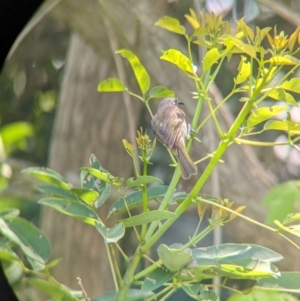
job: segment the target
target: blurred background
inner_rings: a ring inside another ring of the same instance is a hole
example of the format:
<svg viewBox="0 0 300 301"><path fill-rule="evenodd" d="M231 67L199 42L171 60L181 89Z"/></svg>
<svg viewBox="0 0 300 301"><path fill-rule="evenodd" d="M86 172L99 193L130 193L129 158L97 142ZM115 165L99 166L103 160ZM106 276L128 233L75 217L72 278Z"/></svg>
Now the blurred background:
<svg viewBox="0 0 300 301"><path fill-rule="evenodd" d="M147 128L151 138L150 117L146 110L138 100L128 98L120 93L97 93L97 84L108 77L118 77L133 91L139 93L129 65L114 54L117 49L126 48L137 54L151 76L151 86L163 85L174 91L177 97L185 103L185 110L189 120L193 112L194 105L191 95L194 86L178 69L159 60L162 50L177 48L186 53L184 38L155 27L154 23L165 14L177 18L188 28L184 15L192 8L197 11L219 13L234 26L237 19L243 18L250 27L273 27L289 36L300 24L300 2L296 0L145 0L138 1L122 0L62 0L44 1L26 26L10 51L0 76L0 208L11 207L19 208L22 216L38 225L49 237L53 250L53 258L62 258L61 262L53 271L54 276L63 283L78 290L76 277L80 276L88 293L92 296L113 288L113 283L107 274L108 264L103 243L96 231L79 222L48 209L39 207L36 202L40 196L35 190L33 181L19 172L27 166L48 166L64 175L77 186L79 182L79 168L88 165L89 154L94 153L105 168L115 175L126 178L133 175L130 158L122 146L122 138L134 142L135 131L141 127ZM228 198L237 204L247 206L245 213L261 221L265 221L267 210L261 204L261 200L276 183L300 178L300 158L298 153L288 147L272 148L254 148L233 146L230 155L224 157L225 163L216 170L203 192L214 195ZM280 268L287 270L300 269L300 256L293 247L284 245L279 238L238 220L225 227L224 233L218 233L201 243L206 246L223 241L254 243L269 247L284 255L285 259ZM213 98L220 99L231 91L239 62L239 57L224 64L211 92ZM197 221L197 214L192 211L179 220L165 236L165 243L182 242L193 231ZM211 123L198 134L202 142L192 149L192 158L200 158L213 151L218 141ZM172 169L168 167L169 161L168 154L162 146L157 143L151 173L162 178L167 185L170 180ZM237 99L231 98L219 117L225 128L239 111L241 104ZM32 300L32 292L22 285L20 277L12 272L10 282L25 300ZM282 134L269 132L258 138L266 141L283 140ZM179 189L187 190L193 185L193 180L182 181ZM195 66L202 60L196 44L194 48ZM129 234L124 241L127 251L131 253L131 238ZM300 122L300 111L296 107L292 114L295 121ZM157 102L153 101L151 107L156 110ZM184 300L179 296L169 300Z"/></svg>

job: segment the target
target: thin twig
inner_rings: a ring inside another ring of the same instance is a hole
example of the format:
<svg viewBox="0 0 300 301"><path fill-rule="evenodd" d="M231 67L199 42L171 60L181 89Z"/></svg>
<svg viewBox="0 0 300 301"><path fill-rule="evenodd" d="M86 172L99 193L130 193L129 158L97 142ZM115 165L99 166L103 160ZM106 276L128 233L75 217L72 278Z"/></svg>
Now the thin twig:
<svg viewBox="0 0 300 301"><path fill-rule="evenodd" d="M89 301L91 300L88 296L83 286L82 281L80 277L77 277L77 280L80 287L82 291L84 299L86 300L84 301Z"/></svg>

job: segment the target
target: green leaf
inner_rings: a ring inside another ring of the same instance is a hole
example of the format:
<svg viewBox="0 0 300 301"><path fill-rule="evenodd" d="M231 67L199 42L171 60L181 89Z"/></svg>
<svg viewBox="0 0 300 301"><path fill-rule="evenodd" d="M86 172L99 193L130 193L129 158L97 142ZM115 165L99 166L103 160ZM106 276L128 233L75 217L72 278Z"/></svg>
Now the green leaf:
<svg viewBox="0 0 300 301"><path fill-rule="evenodd" d="M178 50L174 49L168 49L170 50L163 51L163 55L159 58L161 59L169 62L175 65L183 71L185 72L194 73L193 66L192 68L192 63L188 57Z"/></svg>
<svg viewBox="0 0 300 301"><path fill-rule="evenodd" d="M84 174L82 181L82 185L84 189L92 190L98 192L100 196L94 203L94 207L96 208L100 208L110 196L111 189L111 185L86 172L87 171L82 171ZM89 159L89 167L99 170L103 170L100 163L97 159L95 155L92 154Z"/></svg>
<svg viewBox="0 0 300 301"><path fill-rule="evenodd" d="M300 285L299 287L300 279L300 273L298 272L282 272L280 276L281 277L275 278L259 279L254 287L255 288L268 290L280 292L287 292L291 293L300 294Z"/></svg>
<svg viewBox="0 0 300 301"><path fill-rule="evenodd" d="M9 124L5 125L0 128L0 137L2 140L6 152L8 152L12 149L13 145L33 135L34 133L33 126L28 122L14 122Z"/></svg>
<svg viewBox="0 0 300 301"><path fill-rule="evenodd" d="M39 191L43 193L48 194L55 197L61 197L66 199L75 200L75 201L79 199L72 193L71 194L71 190L66 190L62 188L56 186L50 185L37 185L36 188Z"/></svg>
<svg viewBox="0 0 300 301"><path fill-rule="evenodd" d="M151 297L154 294L151 292L142 292L141 290L137 289L129 289L127 293L127 295L124 301L131 301L144 300ZM117 297L117 293L114 291L108 291L110 292L106 292L93 298L91 301L115 301Z"/></svg>
<svg viewBox="0 0 300 301"><path fill-rule="evenodd" d="M268 211L266 219L266 223L273 224L273 221L276 220L283 221L286 216L291 213L295 212L295 207L299 206L300 202L300 191L298 183L295 181L288 181L271 188L263 199L262 204L268 208Z"/></svg>
<svg viewBox="0 0 300 301"><path fill-rule="evenodd" d="M121 223L118 224L111 228L109 228L105 227L105 225L99 222L96 222L95 224L96 228L100 234L101 234L104 239L104 241L106 244L111 243L115 243L121 239L124 236L125 232L125 228L123 224Z"/></svg>
<svg viewBox="0 0 300 301"><path fill-rule="evenodd" d="M254 46L247 44L246 44L237 38L232 36L228 36L230 37L223 37L219 39L224 40L224 43L227 49L227 53L235 47L239 50L237 53L244 53L250 56L251 57L256 58L256 49Z"/></svg>
<svg viewBox="0 0 300 301"><path fill-rule="evenodd" d="M239 72L237 76L234 80L235 84L239 84L242 83L248 79L250 79L249 78L251 74L251 65L249 61L248 63L246 57L242 56L241 55L241 59L238 70Z"/></svg>
<svg viewBox="0 0 300 301"><path fill-rule="evenodd" d="M256 259L242 258L226 260L228 259L222 259L218 260L205 258L197 258L192 261L192 264L189 265L182 270L178 277L184 281L201 281L204 279L208 279L218 277L227 277L233 279L255 279L269 277L276 277L280 275L279 271L273 264L269 262Z"/></svg>
<svg viewBox="0 0 300 301"><path fill-rule="evenodd" d="M25 245L29 247L45 261L49 259L51 252L51 246L49 241L45 234L41 231L35 226L31 223L24 219L19 217L18 217L5 221L9 227L20 239Z"/></svg>
<svg viewBox="0 0 300 301"><path fill-rule="evenodd" d="M145 279L140 290L144 293L152 291L167 283L168 281L172 280L175 275L175 273L168 270L164 268L158 267L148 275Z"/></svg>
<svg viewBox="0 0 300 301"><path fill-rule="evenodd" d="M21 218L17 217L5 222L3 219L0 219L0 232L8 239L20 247L23 252L24 253L34 269L40 269L44 268L45 261L49 258L51 250L50 244L48 240L42 232L32 224Z"/></svg>
<svg viewBox="0 0 300 301"><path fill-rule="evenodd" d="M195 300L208 301L219 301L219 297L217 295L214 291L210 289L206 286L202 284L196 283L198 284L183 285L182 288L189 296Z"/></svg>
<svg viewBox="0 0 300 301"><path fill-rule="evenodd" d="M10 219L15 217L19 215L20 214L20 210L19 209L11 208L0 208L0 217L4 219Z"/></svg>
<svg viewBox="0 0 300 301"><path fill-rule="evenodd" d="M72 188L71 191L73 193L76 195L87 204L91 204L97 200L99 196L99 193L96 191L80 188Z"/></svg>
<svg viewBox="0 0 300 301"><path fill-rule="evenodd" d="M283 89L291 91L291 92L300 93L300 78L292 78L291 80L284 82L281 86Z"/></svg>
<svg viewBox="0 0 300 301"><path fill-rule="evenodd" d="M270 58L267 62L269 62L278 65L299 65L299 63L300 63L298 59L289 55L284 55L282 56L274 56Z"/></svg>
<svg viewBox="0 0 300 301"><path fill-rule="evenodd" d="M151 176L140 176L136 179L132 178L129 178L126 182L126 187L130 188L145 185L151 183L155 183L157 182L161 184L163 184L162 180L158 178Z"/></svg>
<svg viewBox="0 0 300 301"><path fill-rule="evenodd" d="M115 78L109 78L99 83L98 86L97 90L100 92L117 92L126 91L126 88L123 83L119 80Z"/></svg>
<svg viewBox="0 0 300 301"><path fill-rule="evenodd" d="M70 186L67 180L59 174L53 170L48 168L35 167L32 167L22 170L22 173L28 174L43 181L58 187L68 190L70 189Z"/></svg>
<svg viewBox="0 0 300 301"><path fill-rule="evenodd" d="M266 122L264 126L264 130L277 130L289 132L291 135L295 135L300 134L300 124L298 123L286 120L284 121L271 120L267 122Z"/></svg>
<svg viewBox="0 0 300 301"><path fill-rule="evenodd" d="M74 297L66 287L62 285L57 282L53 282L36 278L27 278L26 281L29 286L35 287L52 297L54 299L58 301L78 301L80 300L75 297Z"/></svg>
<svg viewBox="0 0 300 301"><path fill-rule="evenodd" d="M130 210L142 204L142 192L141 190L130 194L123 198L121 198L114 202L110 208L109 211L108 217L125 212L127 212L127 207L129 211ZM147 188L147 199L148 201L164 196L168 188L168 186L155 186L153 187Z"/></svg>
<svg viewBox="0 0 300 301"><path fill-rule="evenodd" d="M283 257L278 253L274 251L261 246L250 244L240 244L226 243L228 244L223 244L215 246L212 246L204 248L196 248L192 250L193 259L200 258L205 258L217 260L225 259L228 260L242 258L249 259L258 259L271 262L275 262L283 259Z"/></svg>
<svg viewBox="0 0 300 301"><path fill-rule="evenodd" d="M100 171L99 169L91 168L87 167L89 168L83 167L85 168L81 168L81 170L85 171L97 178L107 183L117 187L121 185L123 183L124 179L112 176L111 174L105 171Z"/></svg>
<svg viewBox="0 0 300 301"><path fill-rule="evenodd" d="M115 52L118 54L121 54L122 57L126 58L129 62L132 68L139 86L143 95L149 90L150 84L150 78L146 70L142 64L140 62L137 56L132 53L131 51L125 49L121 49Z"/></svg>
<svg viewBox="0 0 300 301"><path fill-rule="evenodd" d="M174 91L170 90L163 86L157 86L153 88L152 88L150 92L150 98L161 98L170 97L174 97L175 95Z"/></svg>
<svg viewBox="0 0 300 301"><path fill-rule="evenodd" d="M247 128L248 132L256 125L261 123L287 110L288 110L289 107L287 106L280 106L282 107L277 106L273 106L271 107L264 107L253 110L247 121Z"/></svg>
<svg viewBox="0 0 300 301"><path fill-rule="evenodd" d="M74 217L88 224L93 225L95 224L95 221L99 221L100 219L96 213L89 207L83 203L64 199L56 198L46 198L39 200L38 204L42 204L52 208L66 215Z"/></svg>
<svg viewBox="0 0 300 301"><path fill-rule="evenodd" d="M172 32L183 35L185 34L185 29L182 25L181 27L179 20L176 19L168 16L164 16L155 23L155 25L163 28Z"/></svg>
<svg viewBox="0 0 300 301"><path fill-rule="evenodd" d="M144 212L142 213L128 218L119 220L119 222L123 223L125 227L131 227L140 225L156 221L172 218L176 218L178 216L173 213L173 212L158 210L152 210L154 211Z"/></svg>
<svg viewBox="0 0 300 301"><path fill-rule="evenodd" d="M11 248L9 248L7 244L0 240L0 259L12 261L21 262L21 260Z"/></svg>
<svg viewBox="0 0 300 301"><path fill-rule="evenodd" d="M293 96L289 93L287 93L284 89L280 88L275 88L277 89L272 89L271 91L265 90L267 91L262 90L262 93L265 94L273 99L286 102L291 104L294 106L298 106L297 102Z"/></svg>
<svg viewBox="0 0 300 301"><path fill-rule="evenodd" d="M173 272L175 272L179 271L189 264L192 260L192 253L190 249L186 249L182 251L178 249L182 246L176 245L172 245L168 247L167 245L162 244L157 248L158 255L160 259L167 269Z"/></svg>
<svg viewBox="0 0 300 301"><path fill-rule="evenodd" d="M204 55L203 60L203 71L205 71L207 70L221 58L222 56L219 52L217 48L212 48Z"/></svg>
<svg viewBox="0 0 300 301"><path fill-rule="evenodd" d="M285 225L296 221L300 220L300 213L290 213L292 214L288 214L284 219L282 223Z"/></svg>

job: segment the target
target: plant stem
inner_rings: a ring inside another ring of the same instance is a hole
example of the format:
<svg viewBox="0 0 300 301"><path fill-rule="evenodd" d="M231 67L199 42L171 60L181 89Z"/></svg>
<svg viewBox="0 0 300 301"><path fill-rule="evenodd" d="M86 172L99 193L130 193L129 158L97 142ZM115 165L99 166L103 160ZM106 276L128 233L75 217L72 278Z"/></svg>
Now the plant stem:
<svg viewBox="0 0 300 301"><path fill-rule="evenodd" d="M115 290L117 291L119 290L118 283L116 278L114 266L111 256L109 248L107 244L105 244L106 251L108 255L108 259L110 267L112 274L114 285L115 286Z"/></svg>
<svg viewBox="0 0 300 301"><path fill-rule="evenodd" d="M124 301L126 298L127 293L133 281L133 276L136 269L142 256L142 253L141 253L139 248L138 247L135 253L126 270L125 274L123 278L124 284L120 289L117 296L117 300L115 301Z"/></svg>

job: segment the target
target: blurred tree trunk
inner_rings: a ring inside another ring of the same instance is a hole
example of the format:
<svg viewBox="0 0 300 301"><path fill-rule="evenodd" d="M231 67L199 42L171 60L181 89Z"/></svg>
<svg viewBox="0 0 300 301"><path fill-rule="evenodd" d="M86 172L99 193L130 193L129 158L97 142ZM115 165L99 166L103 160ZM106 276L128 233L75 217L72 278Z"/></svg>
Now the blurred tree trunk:
<svg viewBox="0 0 300 301"><path fill-rule="evenodd" d="M194 105L189 93L194 90L193 83L174 67L158 59L162 49L175 48L185 51L179 36L158 28L152 24L166 13L161 11L161 0L153 1L148 0L138 1L116 0L112 1L102 0L96 1L64 0L52 11L52 16L63 21L81 36L95 52L95 53L77 37L72 39L61 94L50 157L50 166L66 175L73 175L80 166L86 165L90 153L95 153L105 168L118 175L125 177L130 174L130 163L121 146L121 138L128 138L127 118L123 102L120 95L106 94L101 95L96 92L96 87L99 81L105 78L115 76L112 60L114 50L107 46L117 38L119 48L126 47L138 54L152 77L152 82L174 89L178 98L185 100L187 115L192 116ZM101 239L94 229L47 209L43 217L43 228L53 244L53 253L55 257L63 257L63 261L57 269L55 274L64 283L76 288L76 277L80 276L86 289L90 296L111 286L107 263ZM232 146L224 156L225 163L218 168L220 189L220 195L236 202L237 205L247 205L246 215L263 222L266 211L258 203L275 181L271 173L264 169L251 148L247 147ZM279 237L237 218L234 222L226 225L225 231L237 242L262 244L284 254L287 259L285 263L286 270L295 268L294 258L297 250L279 240ZM192 158L204 157L210 151L211 139L209 133L216 137L217 133L206 126L199 134L202 144L194 144L192 148ZM225 106L219 117L221 126L225 130L231 117ZM139 102L135 100L131 117L136 127L140 109ZM211 182L209 182L204 190L209 194ZM115 36L109 34L109 40L105 34L112 30ZM188 181L182 185L191 185Z"/></svg>
<svg viewBox="0 0 300 301"><path fill-rule="evenodd" d="M122 146L122 138L130 139L128 129L128 118L121 94L100 94L97 90L97 85L100 80L109 76L113 67L112 60L101 60L87 44L78 35L73 35L70 43L60 96L50 152L49 163L50 168L56 170L64 175L73 183L79 184L79 168L88 165L89 154L94 153L104 168L109 170L113 174L124 177L131 175L131 159ZM79 290L75 277L80 277L89 296L93 296L98 293L112 287L112 283L109 266L103 241L100 236L94 228L47 208L43 208L42 227L52 243L54 257L62 258L62 262L54 269L54 275L63 283ZM141 106L135 105L129 117L135 124L139 117ZM110 205L105 205L100 209L105 213ZM100 216L104 218L107 216L100 212Z"/></svg>

